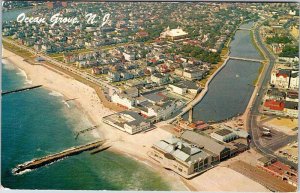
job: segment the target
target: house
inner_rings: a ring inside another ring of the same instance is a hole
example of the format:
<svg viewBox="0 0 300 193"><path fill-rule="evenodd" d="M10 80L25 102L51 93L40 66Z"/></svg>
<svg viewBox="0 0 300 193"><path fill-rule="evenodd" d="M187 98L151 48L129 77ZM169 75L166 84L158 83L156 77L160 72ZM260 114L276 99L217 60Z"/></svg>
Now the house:
<svg viewBox="0 0 300 193"><path fill-rule="evenodd" d="M290 89L293 89L298 90L299 88L299 72L297 71L292 71L291 74L289 86Z"/></svg>
<svg viewBox="0 0 300 193"><path fill-rule="evenodd" d="M287 100L285 101L299 102L298 92L294 91L288 91L285 99Z"/></svg>
<svg viewBox="0 0 300 193"><path fill-rule="evenodd" d="M283 101L274 100L270 99L266 100L264 103L264 107L266 110L273 111L283 111L285 105Z"/></svg>
<svg viewBox="0 0 300 193"><path fill-rule="evenodd" d="M284 109L285 115L288 115L286 116L297 118L298 116L298 102L288 101L286 101L285 104Z"/></svg>
<svg viewBox="0 0 300 193"><path fill-rule="evenodd" d="M284 100L286 97L286 92L281 91L277 88L270 88L267 92L266 97L265 95L265 100L269 99L276 100Z"/></svg>
<svg viewBox="0 0 300 193"><path fill-rule="evenodd" d="M126 61L131 61L136 59L136 54L132 52L133 53L128 53L124 52L123 55Z"/></svg>
<svg viewBox="0 0 300 193"><path fill-rule="evenodd" d="M117 82L120 81L121 78L120 73L116 72L113 72L109 71L108 73L108 77L107 77L109 81L113 82Z"/></svg>
<svg viewBox="0 0 300 193"><path fill-rule="evenodd" d="M160 163L163 167L168 168L172 170L182 176L186 178L190 178L200 173L205 170L209 169L212 165L212 156L208 153L201 149L176 137L172 137L167 139L156 142L151 148L149 156L153 159Z"/></svg>
<svg viewBox="0 0 300 193"><path fill-rule="evenodd" d="M156 83L160 85L168 83L169 80L168 75L165 75L157 73L156 74L152 74L151 77L151 81Z"/></svg>

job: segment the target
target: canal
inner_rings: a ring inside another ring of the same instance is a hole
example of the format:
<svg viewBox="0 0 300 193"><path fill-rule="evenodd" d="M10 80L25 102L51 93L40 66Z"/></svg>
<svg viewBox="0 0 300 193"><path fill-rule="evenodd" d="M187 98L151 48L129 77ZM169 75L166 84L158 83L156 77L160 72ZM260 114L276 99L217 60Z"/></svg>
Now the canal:
<svg viewBox="0 0 300 193"><path fill-rule="evenodd" d="M236 60L230 59L225 66L214 78L209 85L209 88L207 93L198 104L194 107L193 116L193 121L202 120L207 122L210 121L215 122L225 120L233 117L244 112L250 99L254 89L254 84L259 74L259 70L262 64L258 62ZM230 56L253 59L262 59L258 51L253 44L249 30L238 30L230 44ZM243 25L240 27L250 28L255 23L251 22ZM182 117L186 120L188 119L188 114L186 114Z"/></svg>

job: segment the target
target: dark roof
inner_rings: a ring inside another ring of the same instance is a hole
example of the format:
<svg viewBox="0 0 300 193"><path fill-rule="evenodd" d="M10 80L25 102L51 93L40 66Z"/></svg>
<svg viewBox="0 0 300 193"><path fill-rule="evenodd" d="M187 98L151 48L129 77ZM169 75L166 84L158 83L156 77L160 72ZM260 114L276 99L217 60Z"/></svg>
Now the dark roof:
<svg viewBox="0 0 300 193"><path fill-rule="evenodd" d="M286 101L285 104L285 108L290 109L298 110L298 102Z"/></svg>
<svg viewBox="0 0 300 193"><path fill-rule="evenodd" d="M215 132L215 133L221 136L225 136L233 132L227 129L222 129Z"/></svg>
<svg viewBox="0 0 300 193"><path fill-rule="evenodd" d="M291 77L294 78L298 77L299 73L300 72L292 72Z"/></svg>
<svg viewBox="0 0 300 193"><path fill-rule="evenodd" d="M288 92L287 95L287 97L293 99L297 99L298 97L298 92Z"/></svg>
<svg viewBox="0 0 300 193"><path fill-rule="evenodd" d="M281 97L285 98L286 97L286 93L278 90L277 88L271 88L273 89L269 89L267 92L268 95L276 96L277 97Z"/></svg>
<svg viewBox="0 0 300 193"><path fill-rule="evenodd" d="M218 143L212 139L203 135L199 134L195 132L189 131L184 131L184 132L181 136L182 139L189 142L190 143L192 143L198 146L199 147L205 147L203 148L217 155L218 155L222 154L220 153L227 149L225 146Z"/></svg>
<svg viewBox="0 0 300 193"><path fill-rule="evenodd" d="M179 82L175 84L174 85L181 88L194 89L196 90L200 88L198 86L195 82L189 81L182 81L180 82Z"/></svg>
<svg viewBox="0 0 300 193"><path fill-rule="evenodd" d="M149 100L156 102L158 102L164 99L165 97L161 95L160 95L157 93L149 93L151 94L142 95Z"/></svg>

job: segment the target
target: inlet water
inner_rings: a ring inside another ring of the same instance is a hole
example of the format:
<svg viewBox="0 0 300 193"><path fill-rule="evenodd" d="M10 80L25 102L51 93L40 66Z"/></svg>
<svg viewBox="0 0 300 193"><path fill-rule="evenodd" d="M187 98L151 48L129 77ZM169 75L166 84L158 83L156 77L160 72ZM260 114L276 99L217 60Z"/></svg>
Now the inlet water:
<svg viewBox="0 0 300 193"><path fill-rule="evenodd" d="M254 88L254 84L259 74L259 70L262 64L258 62L245 61L241 60L234 60L230 59L225 66L214 78L210 83L208 92L200 102L194 107L193 114L193 120L199 120L216 122L228 119L243 113L245 110L253 92ZM230 56L253 59L263 59L253 44L249 30L237 30L232 42L230 44ZM253 25L253 21L242 25L243 28L251 28ZM183 116L186 121L188 118L188 113Z"/></svg>

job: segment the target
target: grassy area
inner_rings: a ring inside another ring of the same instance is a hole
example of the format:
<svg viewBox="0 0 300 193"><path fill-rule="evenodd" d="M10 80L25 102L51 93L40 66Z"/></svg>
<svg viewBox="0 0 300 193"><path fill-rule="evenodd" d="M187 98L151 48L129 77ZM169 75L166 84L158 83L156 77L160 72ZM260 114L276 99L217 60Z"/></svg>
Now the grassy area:
<svg viewBox="0 0 300 193"><path fill-rule="evenodd" d="M267 64L264 62L262 62L258 71L258 74L256 78L253 82L253 86L255 86L256 85L260 75L262 72L264 68L264 66Z"/></svg>
<svg viewBox="0 0 300 193"><path fill-rule="evenodd" d="M3 47L8 50L24 58L25 59L32 59L34 56L29 52L18 47L6 42L7 41L2 41Z"/></svg>
<svg viewBox="0 0 300 193"><path fill-rule="evenodd" d="M63 53L52 53L54 54L49 54L50 57L55 58L59 57L63 57Z"/></svg>
<svg viewBox="0 0 300 193"><path fill-rule="evenodd" d="M64 60L64 57L63 56L61 57L56 57L55 59L61 62L65 61Z"/></svg>
<svg viewBox="0 0 300 193"><path fill-rule="evenodd" d="M253 31L252 30L250 31L251 41L252 43L255 47L261 56L266 60L266 58L262 51L261 50L258 46L255 40Z"/></svg>

